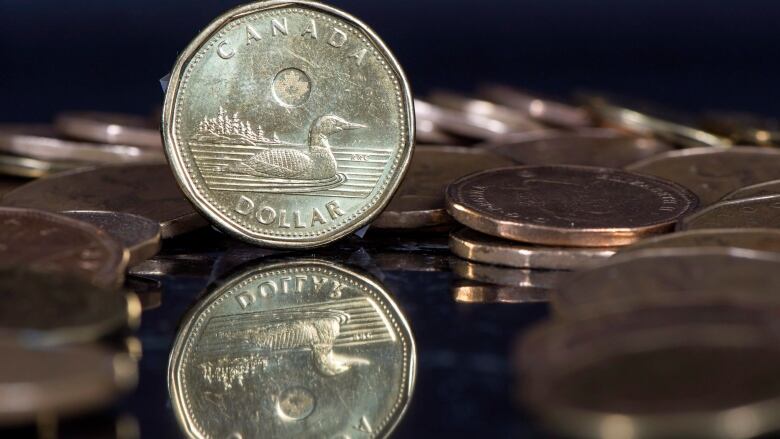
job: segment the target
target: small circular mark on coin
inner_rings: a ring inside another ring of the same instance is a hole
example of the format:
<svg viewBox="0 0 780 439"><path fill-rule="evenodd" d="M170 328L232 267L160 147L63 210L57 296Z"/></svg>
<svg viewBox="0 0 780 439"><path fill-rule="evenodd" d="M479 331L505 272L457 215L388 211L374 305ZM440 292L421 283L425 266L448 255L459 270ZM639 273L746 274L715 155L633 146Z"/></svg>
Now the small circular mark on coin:
<svg viewBox="0 0 780 439"><path fill-rule="evenodd" d="M308 75L302 71L296 68L286 68L277 73L272 83L272 92L276 101L283 106L288 107L296 107L302 105L307 101L311 92L311 81Z"/></svg>
<svg viewBox="0 0 780 439"><path fill-rule="evenodd" d="M282 420L289 421L296 421L304 419L313 412L315 404L315 397L309 390L301 387L292 387L284 390L280 395L277 404L277 414Z"/></svg>

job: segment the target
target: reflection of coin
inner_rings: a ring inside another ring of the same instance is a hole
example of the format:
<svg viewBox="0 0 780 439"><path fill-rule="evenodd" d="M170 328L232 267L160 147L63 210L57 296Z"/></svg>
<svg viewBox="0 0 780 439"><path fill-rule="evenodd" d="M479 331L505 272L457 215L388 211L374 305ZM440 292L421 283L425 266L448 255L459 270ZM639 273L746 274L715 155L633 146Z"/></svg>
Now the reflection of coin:
<svg viewBox="0 0 780 439"><path fill-rule="evenodd" d="M183 50L174 68L166 96L162 125L166 153L178 182L191 202L218 227L241 240L270 247L303 248L324 245L354 232L377 216L399 185L411 157L415 126L412 99L404 74L388 49L368 27L337 9L313 2L276 0L252 3L232 10L217 18Z"/></svg>
<svg viewBox="0 0 780 439"><path fill-rule="evenodd" d="M34 181L5 195L1 201L6 205L56 211L87 210L99 210L121 212L135 214L157 221L162 229L162 237L166 238L187 232L206 225L205 219L200 216L181 193L173 178L167 165L152 165L111 166L72 172Z"/></svg>
<svg viewBox="0 0 780 439"><path fill-rule="evenodd" d="M755 147L738 147L730 148L702 147L667 152L635 163L625 167L631 171L653 175L671 180L688 188L698 196L703 206L711 204L730 192L742 187L761 182L780 178L780 150Z"/></svg>
<svg viewBox="0 0 780 439"><path fill-rule="evenodd" d="M160 227L158 223L147 218L132 214L119 212L82 210L66 212L65 215L93 225L104 231L127 249L129 256L128 266L132 266L155 255L161 247Z"/></svg>
<svg viewBox="0 0 780 439"><path fill-rule="evenodd" d="M780 180L772 180L742 187L727 194L718 201L730 201L739 199L752 198L761 196L776 195L780 195Z"/></svg>
<svg viewBox="0 0 780 439"><path fill-rule="evenodd" d="M355 436L386 437L399 420L408 403L414 382L416 356L411 332L402 315L382 286L359 274L326 262L300 260L257 266L243 271L227 280L198 303L188 316L178 334L169 362L169 390L180 425L189 437L328 437Z"/></svg>
<svg viewBox="0 0 780 439"><path fill-rule="evenodd" d="M740 228L720 229L716 228L678 232L642 240L619 251L621 255L629 252L657 248L715 247L727 247L740 248L761 251L780 252L780 230L756 228L744 229Z"/></svg>
<svg viewBox="0 0 780 439"><path fill-rule="evenodd" d="M520 303L545 302L548 300L549 290L545 288L508 286L489 284L480 282L464 280L460 280L454 283L452 291L454 301L461 303Z"/></svg>
<svg viewBox="0 0 780 439"><path fill-rule="evenodd" d="M452 258L450 265L453 273L463 279L487 283L507 286L530 287L549 289L553 289L563 282L572 272L557 270L538 270L506 267L476 263L456 258Z"/></svg>
<svg viewBox="0 0 780 439"><path fill-rule="evenodd" d="M427 146L415 148L410 167L400 187L387 206L372 224L372 227L385 228L416 228L444 224L451 220L446 211L444 197L444 190L447 184L460 177L478 171L511 165L512 162L482 150L462 147Z"/></svg>
<svg viewBox="0 0 780 439"><path fill-rule="evenodd" d="M569 166L528 166L507 168L482 172L459 179L448 187L446 194L448 211L456 220L469 227L487 234L520 241L549 245L608 246L626 245L644 236L664 232L672 228L677 220L697 206L695 195L673 183L652 177L604 168Z"/></svg>
<svg viewBox="0 0 780 439"><path fill-rule="evenodd" d="M616 255L603 265L593 269L576 273L556 289L551 298L553 308L562 316L588 316L628 308L644 307L673 302L677 304L696 303L706 300L780 304L780 256L774 253L760 252L745 249L704 247L700 248L663 248L643 250Z"/></svg>
<svg viewBox="0 0 780 439"><path fill-rule="evenodd" d="M753 198L742 199L731 201L719 202L686 217L678 225L679 230L724 228L749 228L753 227L766 228L780 228L780 194Z"/></svg>
<svg viewBox="0 0 780 439"><path fill-rule="evenodd" d="M112 144L124 144L160 150L162 149L162 139L159 131L149 119L133 115L123 114L92 112L65 112L57 115L55 119L55 127L60 134L77 139Z"/></svg>
<svg viewBox="0 0 780 439"><path fill-rule="evenodd" d="M525 336L514 355L519 375L517 391L528 406L538 413L549 427L566 436L583 437L647 438L670 437L744 438L757 436L780 427L780 383L776 372L780 364L780 338L774 317L760 310L712 306L710 307L649 309L594 319L551 323L537 327Z"/></svg>
<svg viewBox="0 0 780 439"><path fill-rule="evenodd" d="M524 268L567 270L577 269L596 264L614 254L615 248L588 248L539 246L514 242L486 235L467 228L462 228L450 234L449 247L454 254L463 258L482 263Z"/></svg>

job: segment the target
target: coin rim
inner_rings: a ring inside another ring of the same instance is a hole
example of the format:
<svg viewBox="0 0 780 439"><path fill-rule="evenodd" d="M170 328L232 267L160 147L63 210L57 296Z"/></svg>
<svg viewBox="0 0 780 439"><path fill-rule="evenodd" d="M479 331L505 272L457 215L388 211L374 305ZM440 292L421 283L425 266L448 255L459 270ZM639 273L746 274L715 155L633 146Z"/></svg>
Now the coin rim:
<svg viewBox="0 0 780 439"><path fill-rule="evenodd" d="M695 227L691 228L690 223L695 220L708 215L713 211L726 207L738 205L771 200L780 200L780 193L773 195L768 195L731 200L717 202L684 217L677 223L675 231L709 230L712 229L730 229L730 227L725 226L711 227L713 228L703 227ZM760 228L770 228L768 225L764 225ZM743 226L734 228L751 228Z"/></svg>

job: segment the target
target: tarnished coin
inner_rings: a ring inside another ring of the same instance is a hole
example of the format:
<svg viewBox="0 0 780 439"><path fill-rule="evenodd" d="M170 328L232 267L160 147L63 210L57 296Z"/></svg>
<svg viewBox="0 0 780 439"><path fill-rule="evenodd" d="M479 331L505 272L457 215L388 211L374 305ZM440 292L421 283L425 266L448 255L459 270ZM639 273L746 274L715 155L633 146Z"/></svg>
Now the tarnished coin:
<svg viewBox="0 0 780 439"><path fill-rule="evenodd" d="M772 180L742 187L727 194L718 201L729 201L750 198L774 195L780 195L780 180Z"/></svg>
<svg viewBox="0 0 780 439"><path fill-rule="evenodd" d="M142 306L134 294L110 290L92 285L81 279L63 274L42 275L32 271L2 269L0 275L0 344L10 340L30 346L48 346L95 341L124 328L138 326Z"/></svg>
<svg viewBox="0 0 780 439"><path fill-rule="evenodd" d="M450 268L455 275L466 280L506 286L529 287L549 289L557 288L572 272L559 270L539 270L508 267L477 263L453 257L450 261Z"/></svg>
<svg viewBox="0 0 780 439"><path fill-rule="evenodd" d="M780 151L766 148L741 146L729 148L705 147L671 151L637 162L626 167L630 171L653 175L679 183L697 194L703 207L717 201L728 193L745 186L769 180L780 179Z"/></svg>
<svg viewBox="0 0 780 439"><path fill-rule="evenodd" d="M444 197L444 191L447 185L456 179L474 172L512 165L511 161L481 149L441 146L418 146L414 152L410 167L401 185L389 203L373 223L371 227L386 228L418 228L445 224L452 221L447 213Z"/></svg>
<svg viewBox="0 0 780 439"><path fill-rule="evenodd" d="M148 119L143 117L127 114L92 112L65 112L57 115L54 122L55 129L61 134L73 138L102 143L131 145L151 149L162 150L162 141L159 129Z"/></svg>
<svg viewBox="0 0 780 439"><path fill-rule="evenodd" d="M1 125L0 130L0 152L19 155L40 160L79 162L98 164L133 163L144 162L165 162L165 157L161 151L156 151L125 145L100 144L67 140L59 138L54 130L49 125Z"/></svg>
<svg viewBox="0 0 780 439"><path fill-rule="evenodd" d="M127 355L112 353L96 346L60 347L44 349L35 349L12 344L0 344L0 392L0 425L15 425L33 422L43 417L64 416L78 414L101 408L135 386L137 379L137 365Z"/></svg>
<svg viewBox="0 0 780 439"><path fill-rule="evenodd" d="M545 288L531 287L518 287L498 285L465 280L459 280L454 283L452 290L453 298L457 303L477 303L481 304L492 303L523 303L546 302L549 296L549 290Z"/></svg>
<svg viewBox="0 0 780 439"><path fill-rule="evenodd" d="M30 209L0 207L0 269L26 269L42 273L61 274L78 277L96 285L108 288L118 287L122 283L129 256L126 250L105 232L89 224L56 214Z"/></svg>
<svg viewBox="0 0 780 439"><path fill-rule="evenodd" d="M162 126L167 155L178 181L188 198L217 226L240 239L260 245L293 248L324 245L358 230L378 215L398 187L411 157L415 124L411 93L401 68L384 44L367 26L339 10L315 2L274 0L257 2L231 10L215 20L191 42L177 60L166 95Z"/></svg>
<svg viewBox="0 0 780 439"><path fill-rule="evenodd" d="M516 390L526 404L537 413L548 427L567 437L596 438L747 438L780 429L780 383L776 372L780 364L780 336L775 322L764 313L727 307L693 310L689 308L638 311L576 322L557 321L539 326L526 335L513 353L519 377Z"/></svg>
<svg viewBox="0 0 780 439"><path fill-rule="evenodd" d="M402 417L414 386L416 355L411 331L403 316L382 286L358 273L330 263L312 260L299 260L252 267L236 274L197 303L178 332L169 363L169 391L180 426L189 437L285 437L289 438L386 437Z"/></svg>
<svg viewBox="0 0 780 439"><path fill-rule="evenodd" d="M19 177L36 178L46 176L55 173L75 169L79 167L83 167L88 165L77 162L51 161L41 160L10 154L6 154L0 153L0 174Z"/></svg>
<svg viewBox="0 0 780 439"><path fill-rule="evenodd" d="M489 100L502 104L517 110L531 118L545 124L567 128L578 128L590 126L594 123L584 109L563 103L538 97L517 88L504 85L493 84L480 87L478 94Z"/></svg>
<svg viewBox="0 0 780 439"><path fill-rule="evenodd" d="M684 218L678 225L678 230L724 228L749 228L753 227L764 228L780 228L780 195L771 195L716 203Z"/></svg>
<svg viewBox="0 0 780 439"><path fill-rule="evenodd" d="M775 253L761 252L743 249L705 247L701 248L662 248L643 250L616 255L603 265L587 271L577 272L555 290L551 298L552 306L558 314L565 317L597 315L613 311L664 304L672 301L678 304L699 303L703 300L780 304L780 257Z"/></svg>
<svg viewBox="0 0 780 439"><path fill-rule="evenodd" d="M83 222L89 223L104 231L127 249L129 253L128 266L133 266L157 254L161 246L161 229L159 223L141 216L127 213L108 211L101 211L82 210L66 212L64 214Z"/></svg>
<svg viewBox="0 0 780 439"><path fill-rule="evenodd" d="M459 222L481 232L518 241L549 245L580 246L616 246L629 244L645 236L670 231L678 219L693 210L697 204L696 196L674 183L652 177L605 168L570 166L521 166L481 172L457 180L447 188L446 195L448 212Z"/></svg>
<svg viewBox="0 0 780 439"><path fill-rule="evenodd" d="M31 182L5 195L2 199L2 204L10 206L25 207L54 211L97 210L120 212L138 215L156 221L160 224L162 237L167 238L191 231L207 225L207 221L194 210L192 206L182 194L174 179L168 166L163 164L154 165L110 166L72 172L49 177Z"/></svg>
<svg viewBox="0 0 780 439"><path fill-rule="evenodd" d="M482 263L523 268L565 270L580 269L597 264L615 254L616 248L588 248L540 246L529 244L524 244L497 238L466 228L462 228L449 234L449 248L456 255L462 258Z"/></svg>
<svg viewBox="0 0 780 439"><path fill-rule="evenodd" d="M730 228L722 229L715 228L711 229L694 230L678 232L642 240L630 246L620 249L620 255L630 252L658 248L720 247L729 247L772 252L780 252L780 230L764 228Z"/></svg>
<svg viewBox="0 0 780 439"><path fill-rule="evenodd" d="M654 139L624 136L614 130L593 128L574 131L545 130L506 136L493 143L480 145L499 155L509 158L518 164L531 165L557 165L562 164L621 168L642 159L671 150L671 146Z"/></svg>
<svg viewBox="0 0 780 439"><path fill-rule="evenodd" d="M489 101L471 97L452 92L442 91L435 91L428 98L431 103L438 106L458 111L468 115L473 115L479 117L484 117L504 124L509 130L509 132L524 132L544 129L542 125L534 121L525 114L508 107Z"/></svg>

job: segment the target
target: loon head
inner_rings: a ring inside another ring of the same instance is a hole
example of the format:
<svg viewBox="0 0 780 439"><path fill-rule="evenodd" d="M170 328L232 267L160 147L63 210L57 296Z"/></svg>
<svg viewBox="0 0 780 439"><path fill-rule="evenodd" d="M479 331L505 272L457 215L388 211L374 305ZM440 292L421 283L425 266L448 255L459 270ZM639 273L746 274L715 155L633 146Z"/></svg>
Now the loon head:
<svg viewBox="0 0 780 439"><path fill-rule="evenodd" d="M350 122L340 117L333 115L326 115L319 118L314 122L310 131L310 139L317 140L326 136L345 130L351 130L365 127L365 125Z"/></svg>

